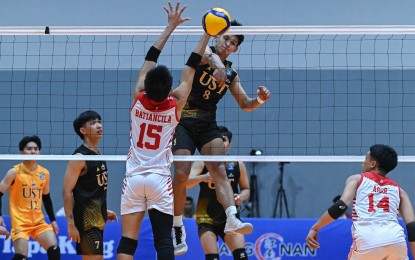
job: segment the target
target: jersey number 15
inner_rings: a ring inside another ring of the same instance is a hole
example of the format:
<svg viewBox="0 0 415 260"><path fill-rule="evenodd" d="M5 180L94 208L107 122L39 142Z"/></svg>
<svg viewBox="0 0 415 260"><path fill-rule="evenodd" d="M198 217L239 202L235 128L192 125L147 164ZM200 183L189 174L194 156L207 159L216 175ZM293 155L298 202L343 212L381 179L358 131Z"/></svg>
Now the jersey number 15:
<svg viewBox="0 0 415 260"><path fill-rule="evenodd" d="M151 150L155 150L159 148L160 144L161 137L160 133L162 132L162 126L158 125L143 123L139 125L140 129L139 137L137 142L137 146L140 148L144 148L144 147Z"/></svg>

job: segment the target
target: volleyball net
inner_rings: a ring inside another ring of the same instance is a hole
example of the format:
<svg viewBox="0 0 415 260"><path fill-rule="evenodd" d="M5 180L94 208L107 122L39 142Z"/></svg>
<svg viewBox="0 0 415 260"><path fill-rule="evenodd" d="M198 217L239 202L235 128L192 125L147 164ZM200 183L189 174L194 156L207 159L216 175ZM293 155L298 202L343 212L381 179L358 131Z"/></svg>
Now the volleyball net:
<svg viewBox="0 0 415 260"><path fill-rule="evenodd" d="M369 146L376 143L388 144L395 148L403 161L412 161L415 150L415 36L415 26L397 27L390 26L304 27L245 27L231 28L229 34L244 34L246 38L237 51L228 58L238 72L243 87L250 97L255 97L258 85L268 86L272 94L271 99L255 111L247 113L241 110L229 92L219 104L217 114L218 124L228 127L233 133L232 148L229 160L308 161L311 156L322 162L328 156L332 159L342 161L361 161ZM130 123L129 112L132 102L132 92L136 77L148 49L154 42L164 27L16 27L2 27L0 33L0 158L6 160L26 158L18 154L17 144L23 136L36 134L43 140L42 154L48 159L65 160L82 143L73 130L72 121L84 110L94 110L101 114L104 126L104 135L101 145L101 153L106 155L105 160L124 161L128 152ZM167 43L158 62L171 68L176 87L185 61L195 46L202 32L200 27L184 26L178 28ZM263 157L248 156L253 148L262 150ZM190 158L175 157L180 161Z"/></svg>

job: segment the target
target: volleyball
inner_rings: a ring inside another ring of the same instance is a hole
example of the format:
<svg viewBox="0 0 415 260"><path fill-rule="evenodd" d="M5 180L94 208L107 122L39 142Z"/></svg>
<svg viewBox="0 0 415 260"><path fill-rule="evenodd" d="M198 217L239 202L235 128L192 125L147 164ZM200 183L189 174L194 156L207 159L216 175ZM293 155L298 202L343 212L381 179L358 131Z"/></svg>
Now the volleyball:
<svg viewBox="0 0 415 260"><path fill-rule="evenodd" d="M207 11L203 17L202 22L203 28L205 32L211 36L219 36L224 34L229 30L231 21L231 18L228 12L224 9L215 7Z"/></svg>

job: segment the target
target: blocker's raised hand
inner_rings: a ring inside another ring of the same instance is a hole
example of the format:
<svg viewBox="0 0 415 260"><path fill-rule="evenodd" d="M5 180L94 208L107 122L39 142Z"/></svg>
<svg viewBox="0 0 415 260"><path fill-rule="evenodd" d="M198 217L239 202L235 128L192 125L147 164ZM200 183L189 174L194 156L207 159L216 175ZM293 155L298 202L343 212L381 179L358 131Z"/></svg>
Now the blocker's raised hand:
<svg viewBox="0 0 415 260"><path fill-rule="evenodd" d="M168 24L171 26L176 27L186 21L190 20L190 18L189 17L181 18L181 16L184 11L187 7L187 5L180 9L180 1L178 1L174 9L170 1L168 3L169 8L163 6L164 9L168 15Z"/></svg>

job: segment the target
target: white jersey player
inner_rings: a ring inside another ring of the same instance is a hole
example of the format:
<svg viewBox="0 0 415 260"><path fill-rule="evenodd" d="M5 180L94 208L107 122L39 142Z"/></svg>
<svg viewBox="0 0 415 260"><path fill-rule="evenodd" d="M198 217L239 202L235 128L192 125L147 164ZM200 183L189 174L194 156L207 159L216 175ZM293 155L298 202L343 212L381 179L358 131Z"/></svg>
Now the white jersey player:
<svg viewBox="0 0 415 260"><path fill-rule="evenodd" d="M362 259L366 260L379 259L409 259L408 254L404 230L398 222L398 214L400 213L406 226L408 233L408 238L412 256L415 252L415 217L411 203L407 194L397 183L386 177L387 174L397 166L397 154L394 149L386 145L377 144L372 146L366 156L362 166L363 173L351 176L347 179L343 193L339 201L333 204L319 219L311 228L306 239L308 246L312 248L319 248L318 237L318 231L326 225L343 215L349 205L353 200L353 210L352 217L353 223L352 228L353 244L350 251L348 259Z"/></svg>
<svg viewBox="0 0 415 260"><path fill-rule="evenodd" d="M170 178L170 165L173 157L171 152L172 138L182 110L190 92L195 70L202 58L203 53L211 36L204 34L194 51L190 56L183 71L179 87L172 89L173 80L170 71L163 65L156 66L158 58L169 37L176 27L190 18L180 18L186 7L180 8L180 1L174 8L169 1L168 8L164 7L168 15L168 25L154 44L148 51L138 77L133 93L134 101L131 111L130 147L126 167L126 174L123 184L121 202L122 235L117 252L117 259L132 259L136 250L141 223L147 209L152 226L154 241L158 259L174 259L173 241L171 234L173 223L173 197L172 182Z"/></svg>

